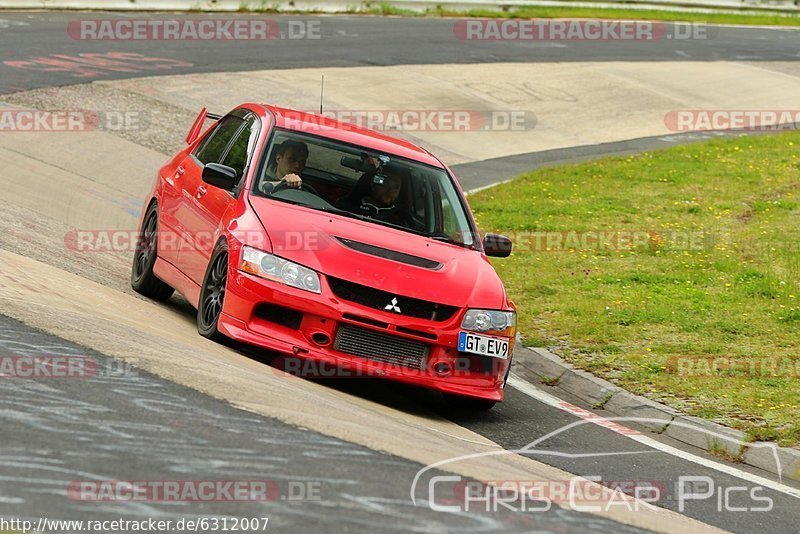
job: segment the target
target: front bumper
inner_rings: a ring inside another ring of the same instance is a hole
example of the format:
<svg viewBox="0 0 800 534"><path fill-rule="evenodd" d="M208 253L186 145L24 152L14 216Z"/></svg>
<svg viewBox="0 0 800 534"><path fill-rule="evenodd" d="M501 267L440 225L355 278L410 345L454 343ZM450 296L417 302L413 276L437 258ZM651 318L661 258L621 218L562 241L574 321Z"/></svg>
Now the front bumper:
<svg viewBox="0 0 800 534"><path fill-rule="evenodd" d="M510 361L460 353L457 348L459 329L465 310L461 310L447 321L437 322L400 315L371 308L341 299L334 294L321 274L321 294L312 293L233 270L229 276L223 311L217 328L233 339L339 368L338 377L382 377L444 392L496 401L503 400L503 384ZM292 369L308 371L311 367L294 365ZM513 347L514 338L509 340L509 355ZM400 353L394 355L392 347L399 348Z"/></svg>

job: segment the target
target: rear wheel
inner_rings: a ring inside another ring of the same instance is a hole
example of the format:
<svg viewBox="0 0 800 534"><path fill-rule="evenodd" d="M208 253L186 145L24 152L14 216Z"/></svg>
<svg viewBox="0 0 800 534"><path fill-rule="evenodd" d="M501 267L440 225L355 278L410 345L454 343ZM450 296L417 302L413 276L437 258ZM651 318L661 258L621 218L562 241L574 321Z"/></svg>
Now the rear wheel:
<svg viewBox="0 0 800 534"><path fill-rule="evenodd" d="M171 297L174 292L173 288L156 277L152 271L157 258L158 230L158 205L154 203L149 207L144 219L142 230L138 238L131 273L131 286L137 292L154 300L163 301Z"/></svg>
<svg viewBox="0 0 800 534"><path fill-rule="evenodd" d="M228 271L228 247L224 240L217 245L208 267L201 290L197 313L198 332L205 337L217 341L221 341L226 338L217 328L219 319L221 315L224 302Z"/></svg>

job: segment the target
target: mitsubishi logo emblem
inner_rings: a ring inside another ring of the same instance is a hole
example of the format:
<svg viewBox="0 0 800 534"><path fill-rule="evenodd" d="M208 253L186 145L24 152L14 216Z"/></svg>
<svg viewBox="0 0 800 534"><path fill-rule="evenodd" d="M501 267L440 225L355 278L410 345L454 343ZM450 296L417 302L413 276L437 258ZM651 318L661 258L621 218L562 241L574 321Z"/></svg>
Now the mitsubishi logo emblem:
<svg viewBox="0 0 800 534"><path fill-rule="evenodd" d="M400 308L396 305L398 304L397 298L393 298L391 302L384 307L384 310L389 311L393 311L397 313L401 313L401 312Z"/></svg>

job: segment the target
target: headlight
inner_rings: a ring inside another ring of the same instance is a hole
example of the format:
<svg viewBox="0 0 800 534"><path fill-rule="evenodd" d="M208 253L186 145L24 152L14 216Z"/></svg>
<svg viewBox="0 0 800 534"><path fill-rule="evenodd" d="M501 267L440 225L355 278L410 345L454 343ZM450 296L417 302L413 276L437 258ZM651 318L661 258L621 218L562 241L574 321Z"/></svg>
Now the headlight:
<svg viewBox="0 0 800 534"><path fill-rule="evenodd" d="M321 293L318 273L312 270L274 255L256 249L245 245L242 250L242 257L240 270L257 276L315 293Z"/></svg>
<svg viewBox="0 0 800 534"><path fill-rule="evenodd" d="M465 315L461 325L461 329L513 337L516 332L516 314L512 311L504 311L473 309L469 309Z"/></svg>

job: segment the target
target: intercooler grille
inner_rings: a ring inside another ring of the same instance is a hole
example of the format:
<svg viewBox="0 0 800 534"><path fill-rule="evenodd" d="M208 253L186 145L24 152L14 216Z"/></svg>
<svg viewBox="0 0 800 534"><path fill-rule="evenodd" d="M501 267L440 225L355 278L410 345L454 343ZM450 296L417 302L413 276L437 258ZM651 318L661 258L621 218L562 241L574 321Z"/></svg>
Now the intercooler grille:
<svg viewBox="0 0 800 534"><path fill-rule="evenodd" d="M334 344L334 348L338 351L371 360L401 366L413 369L424 370L429 349L427 344L401 338L377 332L351 325L344 324L338 328Z"/></svg>

